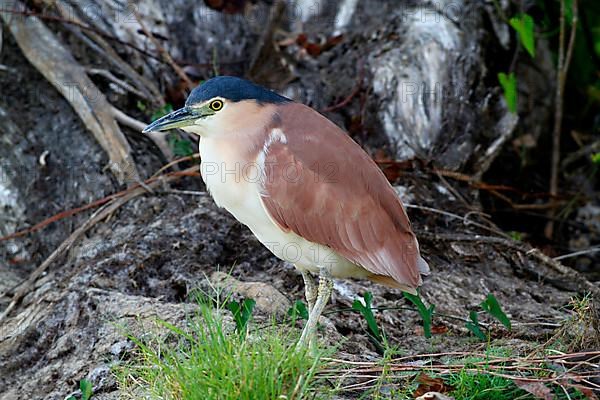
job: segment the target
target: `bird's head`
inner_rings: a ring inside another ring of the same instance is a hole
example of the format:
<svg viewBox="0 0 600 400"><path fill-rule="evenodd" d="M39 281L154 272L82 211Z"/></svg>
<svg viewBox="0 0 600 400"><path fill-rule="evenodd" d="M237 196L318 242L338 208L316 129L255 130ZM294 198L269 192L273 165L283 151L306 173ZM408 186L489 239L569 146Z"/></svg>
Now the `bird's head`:
<svg viewBox="0 0 600 400"><path fill-rule="evenodd" d="M162 131L178 128L202 136L210 136L237 126L243 127L245 123L252 119L260 109L266 105L290 102L291 100L265 88L240 78L227 76L219 76L205 82L193 90L187 100L184 107L173 112L155 121L146 127L143 132Z"/></svg>

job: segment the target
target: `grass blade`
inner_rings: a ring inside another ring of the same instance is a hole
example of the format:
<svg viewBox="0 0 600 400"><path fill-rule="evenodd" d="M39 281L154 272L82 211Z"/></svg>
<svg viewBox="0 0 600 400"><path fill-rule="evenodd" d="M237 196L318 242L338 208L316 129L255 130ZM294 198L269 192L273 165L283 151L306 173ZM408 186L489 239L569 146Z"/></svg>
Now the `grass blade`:
<svg viewBox="0 0 600 400"><path fill-rule="evenodd" d="M413 305L415 305L422 319L425 337L429 339L432 335L431 331L432 319L435 307L435 305L431 305L430 307L425 306L419 295L415 295L405 292L403 292L404 297L408 299Z"/></svg>
<svg viewBox="0 0 600 400"><path fill-rule="evenodd" d="M481 308L485 311L491 315L504 325L507 329L511 330L511 324L510 320L507 316L503 311L499 303L493 294L489 293L485 301L480 304Z"/></svg>

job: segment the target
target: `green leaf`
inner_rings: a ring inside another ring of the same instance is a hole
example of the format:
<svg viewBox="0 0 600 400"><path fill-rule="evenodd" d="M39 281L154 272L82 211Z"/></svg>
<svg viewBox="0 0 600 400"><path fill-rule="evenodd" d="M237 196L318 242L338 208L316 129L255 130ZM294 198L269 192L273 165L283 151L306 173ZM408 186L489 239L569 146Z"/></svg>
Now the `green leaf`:
<svg viewBox="0 0 600 400"><path fill-rule="evenodd" d="M493 294L488 294L486 300L480 304L481 308L485 311L491 315L504 325L507 329L511 330L511 324L510 320L507 316L503 311L499 303Z"/></svg>
<svg viewBox="0 0 600 400"><path fill-rule="evenodd" d="M509 23L515 30L518 34L520 41L523 45L532 58L535 58L535 44L534 29L535 25L532 17L525 13L520 13L510 19Z"/></svg>
<svg viewBox="0 0 600 400"><path fill-rule="evenodd" d="M236 324L236 328L241 337L244 337L246 333L246 328L252 314L252 312L256 303L254 299L244 299L238 303L231 301L226 304L226 308L232 313L234 320Z"/></svg>
<svg viewBox="0 0 600 400"><path fill-rule="evenodd" d="M92 397L93 391L92 385L91 382L85 379L81 379L79 383L80 389L82 393L82 400L88 400Z"/></svg>
<svg viewBox="0 0 600 400"><path fill-rule="evenodd" d="M595 164L600 164L600 152L597 152L591 155L591 161Z"/></svg>
<svg viewBox="0 0 600 400"><path fill-rule="evenodd" d="M361 313L367 322L368 330L377 341L382 342L382 336L373 313L372 310L372 301L373 297L371 292L367 292L363 294L363 297L365 304L364 306L358 299L354 301L352 305L352 309Z"/></svg>
<svg viewBox="0 0 600 400"><path fill-rule="evenodd" d="M306 305L300 300L296 300L292 307L291 306L287 313L294 323L298 318L300 318L304 320L308 320L309 314Z"/></svg>
<svg viewBox="0 0 600 400"><path fill-rule="evenodd" d="M168 103L163 106L155 111L154 112L151 117L152 122L168 114L173 111L173 106L169 103Z"/></svg>
<svg viewBox="0 0 600 400"><path fill-rule="evenodd" d="M185 157L193 155L194 153L193 147L191 142L187 140L179 138L178 134L172 134L167 137L169 146L173 152L176 157Z"/></svg>
<svg viewBox="0 0 600 400"><path fill-rule="evenodd" d="M484 341L488 340L485 334L481 329L479 325L477 312L473 311L471 311L469 315L470 318L472 322L466 322L465 327L470 331L476 336L483 341Z"/></svg>
<svg viewBox="0 0 600 400"><path fill-rule="evenodd" d="M523 239L523 235L521 232L515 231L509 231L508 233L513 240L518 241L522 241Z"/></svg>
<svg viewBox="0 0 600 400"><path fill-rule="evenodd" d="M136 106L140 111L144 112L146 109L147 108L145 103L140 100L139 99L136 103Z"/></svg>
<svg viewBox="0 0 600 400"><path fill-rule="evenodd" d="M435 305L431 305L430 307L425 306L419 295L414 295L403 291L403 296L415 305L422 319L425 337L430 338L432 334L431 333L432 318L434 313Z"/></svg>
<svg viewBox="0 0 600 400"><path fill-rule="evenodd" d="M516 77L513 72L508 75L504 73L499 73L498 78L504 92L504 97L508 108L510 112L515 113L517 112L517 84Z"/></svg>
<svg viewBox="0 0 600 400"><path fill-rule="evenodd" d="M570 26L572 25L573 13L573 0L565 0L565 19L566 21L569 25Z"/></svg>

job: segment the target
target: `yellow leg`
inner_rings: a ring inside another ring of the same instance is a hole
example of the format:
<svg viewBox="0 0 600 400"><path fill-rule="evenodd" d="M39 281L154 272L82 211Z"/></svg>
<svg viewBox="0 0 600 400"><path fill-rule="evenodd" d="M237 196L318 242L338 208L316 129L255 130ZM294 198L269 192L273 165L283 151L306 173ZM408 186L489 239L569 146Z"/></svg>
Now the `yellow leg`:
<svg viewBox="0 0 600 400"><path fill-rule="evenodd" d="M333 287L333 282L329 275L322 272L320 275L318 291L317 297L314 306L310 312L308 320L304 328L296 348L302 348L308 344L311 348L313 346L316 334L317 324L325 306L329 300Z"/></svg>
<svg viewBox="0 0 600 400"><path fill-rule="evenodd" d="M301 273L304 281L305 287L305 295L307 302L309 314L314 307L316 299L318 294L317 290L318 290L314 280L311 274L307 271L301 269Z"/></svg>

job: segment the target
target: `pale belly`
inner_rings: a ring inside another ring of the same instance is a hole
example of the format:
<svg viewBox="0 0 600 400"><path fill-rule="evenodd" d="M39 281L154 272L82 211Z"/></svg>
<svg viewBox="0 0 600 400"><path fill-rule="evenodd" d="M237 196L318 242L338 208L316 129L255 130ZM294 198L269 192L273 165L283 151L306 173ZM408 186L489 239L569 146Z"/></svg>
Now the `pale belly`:
<svg viewBox="0 0 600 400"><path fill-rule="evenodd" d="M222 160L216 160L214 156L216 152L204 141L199 148L202 160L201 173L207 188L217 205L224 208L238 220L249 228L261 243L267 247L277 257L293 264L299 269L317 273L324 267L333 277L342 278L366 278L372 274L341 256L328 247L308 241L293 232L285 232L271 219L263 205L260 194L260 185L258 179L253 179L246 166Z"/></svg>

